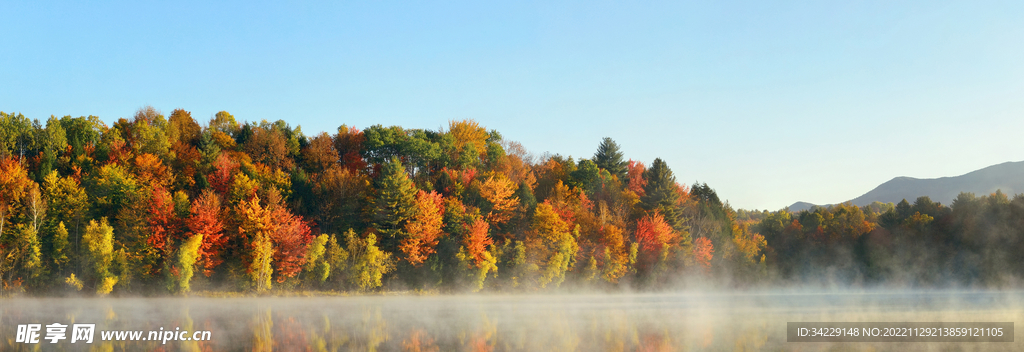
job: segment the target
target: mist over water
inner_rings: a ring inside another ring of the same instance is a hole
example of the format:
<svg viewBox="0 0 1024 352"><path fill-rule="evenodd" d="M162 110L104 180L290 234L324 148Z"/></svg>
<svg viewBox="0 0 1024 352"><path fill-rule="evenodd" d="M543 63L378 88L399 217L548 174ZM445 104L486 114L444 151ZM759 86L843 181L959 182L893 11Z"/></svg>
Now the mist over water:
<svg viewBox="0 0 1024 352"><path fill-rule="evenodd" d="M215 350L220 351L280 350L343 351L671 351L706 350L1024 350L1020 339L1006 343L786 343L786 322L1014 322L1017 328L1024 319L1024 292L852 292L827 293L791 292L740 293L728 292L647 294L410 296L218 298L158 298L4 299L2 303L2 350L62 349L75 350L149 350L161 348L167 351ZM46 339L37 345L14 343L17 324L54 324L95 323L97 331L93 345L71 344L68 339L52 346ZM159 329L211 330L211 341L128 341L120 342L100 341L100 330L138 330L146 332Z"/></svg>

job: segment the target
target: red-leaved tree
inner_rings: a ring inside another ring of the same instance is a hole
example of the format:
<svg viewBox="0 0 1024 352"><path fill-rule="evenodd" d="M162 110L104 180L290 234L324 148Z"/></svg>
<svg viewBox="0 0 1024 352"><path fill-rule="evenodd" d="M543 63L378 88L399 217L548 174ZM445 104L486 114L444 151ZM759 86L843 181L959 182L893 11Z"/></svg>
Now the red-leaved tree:
<svg viewBox="0 0 1024 352"><path fill-rule="evenodd" d="M645 165L641 162L629 160L627 168L627 173L629 180L627 188L638 196L643 196L645 193L644 188L647 183L643 176L645 169Z"/></svg>
<svg viewBox="0 0 1024 352"><path fill-rule="evenodd" d="M239 170L240 164L229 157L223 152L213 163L213 172L208 176L208 180L212 188L222 195L226 195L231 186L234 178L234 174Z"/></svg>
<svg viewBox="0 0 1024 352"><path fill-rule="evenodd" d="M366 163L363 159L360 153L363 143L365 139L365 135L354 126L346 128L346 126L342 126L338 129L338 133L333 138L336 151L340 157L342 166L347 169L353 172L357 172L366 169Z"/></svg>
<svg viewBox="0 0 1024 352"><path fill-rule="evenodd" d="M282 204L276 204L269 207L271 221L277 226L271 237L276 249L273 256L276 276L279 283L297 275L306 261L305 255L309 244L313 239L310 228L301 217L293 214Z"/></svg>
<svg viewBox="0 0 1024 352"><path fill-rule="evenodd" d="M166 254L172 252L174 248L169 248L168 243L179 236L180 223L175 214L174 209L174 203L170 192L158 185L153 187L150 199L149 210L150 215L148 221L150 234L147 241L152 247Z"/></svg>
<svg viewBox="0 0 1024 352"><path fill-rule="evenodd" d="M191 203L190 214L186 222L190 235L203 234L203 240L199 250L200 262L203 266L205 275L209 277L212 273L212 269L224 261L220 255L227 240L223 232L224 226L221 216L221 201L217 193L207 189Z"/></svg>
<svg viewBox="0 0 1024 352"><path fill-rule="evenodd" d="M667 246L671 245L676 239L677 235L659 212L656 211L652 214L646 215L637 221L636 228L636 239L639 245L640 251L638 261L642 266L648 266L657 261L663 249Z"/></svg>

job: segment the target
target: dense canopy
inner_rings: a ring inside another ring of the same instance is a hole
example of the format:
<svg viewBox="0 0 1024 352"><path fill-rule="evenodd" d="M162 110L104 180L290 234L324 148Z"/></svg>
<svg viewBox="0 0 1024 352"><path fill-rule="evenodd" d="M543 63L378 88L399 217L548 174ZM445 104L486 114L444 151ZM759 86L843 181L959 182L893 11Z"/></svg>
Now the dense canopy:
<svg viewBox="0 0 1024 352"><path fill-rule="evenodd" d="M936 286L1006 286L1024 274L1024 196L962 194L950 207L926 199L860 207L845 204L799 212L733 210L708 184L683 185L662 158L648 164L627 159L611 137L599 141L592 159L548 155L537 159L522 146L470 120L449 122L448 128L436 131L374 125L364 129L343 125L334 133L308 137L284 121L238 122L233 115L221 111L205 124L197 123L188 111L176 109L168 117L148 106L129 119L120 119L109 126L96 117L51 117L44 123L16 114L0 113L0 279L5 292L60 294L71 291L126 294L186 293L192 290L268 291L273 290L348 290L529 291L559 289L658 289L704 285L738 286L788 284Z"/></svg>

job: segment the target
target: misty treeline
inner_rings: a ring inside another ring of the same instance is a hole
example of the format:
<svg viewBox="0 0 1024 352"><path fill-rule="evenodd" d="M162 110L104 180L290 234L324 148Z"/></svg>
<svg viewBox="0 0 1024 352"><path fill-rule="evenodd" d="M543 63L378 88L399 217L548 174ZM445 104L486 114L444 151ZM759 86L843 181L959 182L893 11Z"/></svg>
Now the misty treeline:
<svg viewBox="0 0 1024 352"><path fill-rule="evenodd" d="M523 146L469 120L455 121L438 131L376 125L361 130L343 125L332 135L307 136L284 121L239 123L227 112L219 112L202 126L186 110L176 109L167 117L149 106L108 126L96 117L51 117L44 123L16 114L0 113L0 279L5 293L60 294L83 292L130 294L184 293L194 290L261 292L284 290L351 291L394 290L531 292L556 289L643 290L708 284L738 286L831 280L840 284L994 285L1020 274L1022 198L960 196L951 209L921 198L912 205L837 206L798 213L733 210L707 184L682 185L665 162L657 158L649 165L625 159L616 142L605 137L591 158L531 155Z"/></svg>
<svg viewBox="0 0 1024 352"><path fill-rule="evenodd" d="M748 213L741 210L741 218L757 223L756 228L768 241L766 251L773 277L795 283L823 284L842 287L873 286L908 288L996 288L1019 287L1024 274L1024 195L1019 194L1011 198L997 190L994 194L980 196L970 193L960 193L949 207L922 195L911 204L905 199L897 204L876 202L862 208L848 203L791 213L785 211Z"/></svg>

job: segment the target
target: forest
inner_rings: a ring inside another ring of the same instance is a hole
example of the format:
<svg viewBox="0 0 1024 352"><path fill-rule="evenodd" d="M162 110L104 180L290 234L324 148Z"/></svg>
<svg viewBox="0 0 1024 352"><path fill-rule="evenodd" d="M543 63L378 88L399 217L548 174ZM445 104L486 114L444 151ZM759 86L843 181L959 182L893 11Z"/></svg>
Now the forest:
<svg viewBox="0 0 1024 352"><path fill-rule="evenodd" d="M804 287L994 288L1019 287L1024 268L1024 196L962 194L948 206L927 199L858 207L848 203L796 212L734 209L706 183L682 184L661 158L646 164L626 158L613 138L598 140L592 158L531 154L524 146L470 120L452 121L439 131L376 125L363 128L341 125L334 134L307 136L284 120L239 123L229 112L219 112L203 126L182 108L166 116L149 106L108 126L96 116L29 119L20 114L0 112L0 277L4 295L176 295L199 291L265 294L296 291L361 293L390 291L443 292L641 291L695 288ZM757 175L737 163L737 171Z"/></svg>

